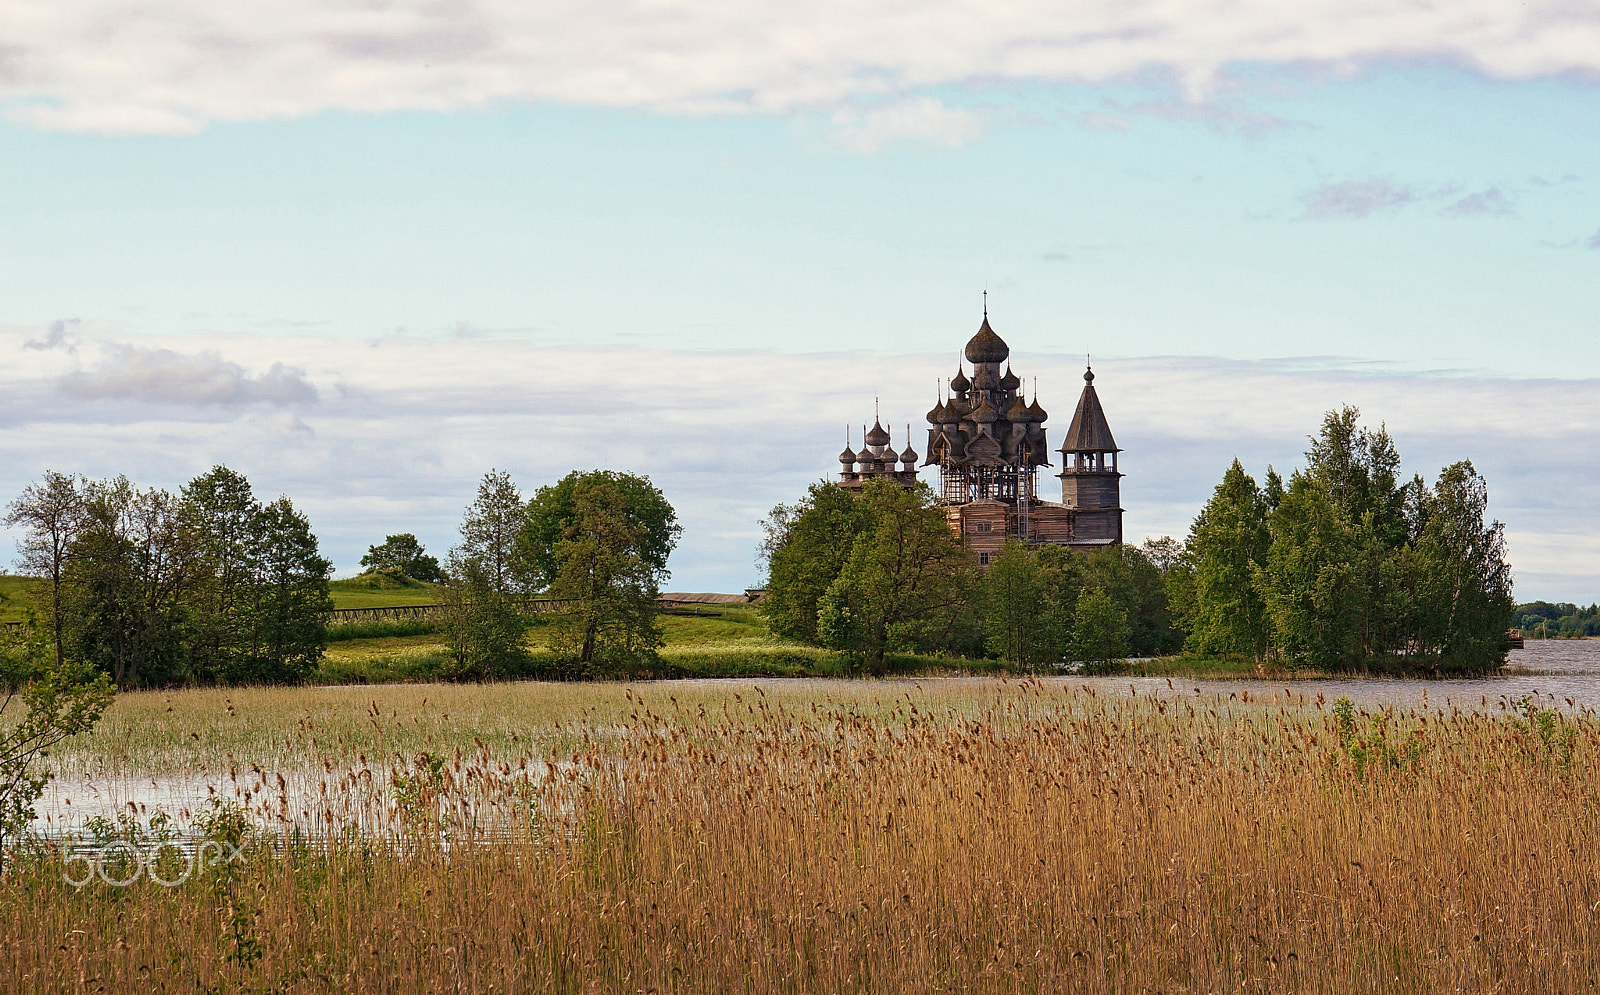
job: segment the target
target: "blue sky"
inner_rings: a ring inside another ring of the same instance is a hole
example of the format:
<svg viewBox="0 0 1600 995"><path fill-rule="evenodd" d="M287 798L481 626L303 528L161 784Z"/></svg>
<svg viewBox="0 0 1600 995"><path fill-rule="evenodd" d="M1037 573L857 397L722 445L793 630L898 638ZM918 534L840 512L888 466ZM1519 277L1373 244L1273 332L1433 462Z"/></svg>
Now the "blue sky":
<svg viewBox="0 0 1600 995"><path fill-rule="evenodd" d="M1349 402L1395 431L1409 467L1429 475L1455 457L1478 462L1509 531L1521 597L1600 599L1600 474L1590 440L1600 427L1600 99L1600 16L1558 7L1415 6L1393 17L1310 3L1291 17L1271 5L1045 8L1021 4L977 20L960 5L721 9L681 2L656 6L240 4L229 10L85 0L68 13L0 14L0 151L0 492L9 497L48 467L174 487L222 459L305 506L342 572L387 532L414 531L442 552L481 472L504 465L530 490L572 468L607 464L656 476L687 522L672 587L732 590L754 580L755 518L830 470L846 424L870 416L875 395L893 422L918 421L977 321L980 291L1060 432L1076 396L1082 354L1093 351L1107 410L1125 448L1130 533L1181 532L1235 453L1253 467L1292 465L1322 410Z"/></svg>

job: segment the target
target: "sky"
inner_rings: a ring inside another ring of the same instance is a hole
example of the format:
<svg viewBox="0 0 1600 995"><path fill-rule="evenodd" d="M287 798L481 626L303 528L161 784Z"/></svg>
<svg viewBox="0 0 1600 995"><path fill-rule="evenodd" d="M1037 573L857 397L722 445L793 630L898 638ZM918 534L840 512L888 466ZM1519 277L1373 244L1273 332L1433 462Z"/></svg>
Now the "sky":
<svg viewBox="0 0 1600 995"><path fill-rule="evenodd" d="M880 410L901 446L909 423L920 451L924 414L981 317L982 298L1060 438L1076 401L1085 355L1120 446L1128 536L1182 535L1235 455L1254 473L1296 467L1325 410L1352 403L1394 435L1409 475L1469 458L1489 480L1492 514L1505 522L1519 600L1600 601L1600 356L1600 10L1567 3L1035 3L863 0L849 5L596 0L578 3L84 0L0 7L0 502L50 469L173 489L222 461L306 511L341 576L386 535L407 530L443 554L484 471L505 468L528 494L576 467L649 473L685 523L669 589L735 591L760 580L754 556L762 514L838 468L833 456ZM15 535L0 531L0 562L12 560Z"/></svg>

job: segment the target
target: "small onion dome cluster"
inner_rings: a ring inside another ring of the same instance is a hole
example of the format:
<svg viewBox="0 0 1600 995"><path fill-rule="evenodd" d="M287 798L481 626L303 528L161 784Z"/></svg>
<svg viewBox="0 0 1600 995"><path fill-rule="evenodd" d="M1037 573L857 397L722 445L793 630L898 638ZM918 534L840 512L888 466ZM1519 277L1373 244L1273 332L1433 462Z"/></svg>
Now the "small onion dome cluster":
<svg viewBox="0 0 1600 995"><path fill-rule="evenodd" d="M904 452L897 453L892 446L890 433L882 426L880 421L875 421L873 427L864 433L864 446L859 452L851 450L848 444L838 458L848 472L854 464L860 464L862 473L885 472L895 472L895 463L904 463L906 470L914 470L919 456L908 442Z"/></svg>

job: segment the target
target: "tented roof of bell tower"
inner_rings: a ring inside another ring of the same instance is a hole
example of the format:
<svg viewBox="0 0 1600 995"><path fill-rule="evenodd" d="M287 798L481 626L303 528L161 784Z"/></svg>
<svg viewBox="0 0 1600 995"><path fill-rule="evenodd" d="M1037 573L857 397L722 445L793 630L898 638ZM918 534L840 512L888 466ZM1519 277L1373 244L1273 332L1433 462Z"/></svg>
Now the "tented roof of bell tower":
<svg viewBox="0 0 1600 995"><path fill-rule="evenodd" d="M1087 452L1119 452L1093 385L1094 375L1091 369L1084 374L1085 384L1074 415L1063 443L1058 451L1064 453Z"/></svg>

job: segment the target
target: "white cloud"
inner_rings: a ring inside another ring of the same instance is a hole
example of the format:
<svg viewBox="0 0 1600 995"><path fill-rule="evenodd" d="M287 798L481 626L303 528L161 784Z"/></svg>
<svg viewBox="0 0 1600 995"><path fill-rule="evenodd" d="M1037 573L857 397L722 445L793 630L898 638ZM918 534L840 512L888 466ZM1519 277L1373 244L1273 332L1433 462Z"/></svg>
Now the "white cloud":
<svg viewBox="0 0 1600 995"><path fill-rule="evenodd" d="M953 374L950 352L884 356L557 347L504 338L385 338L377 341L299 337L152 340L140 349L149 355L204 356L238 370L296 369L321 399L314 405L131 404L124 395L73 398L56 386L81 361L63 349L29 350L48 328L0 328L0 504L48 468L100 477L123 473L141 484L175 488L220 461L242 470L263 495L286 493L309 514L327 551L343 571L353 569L366 546L393 532L414 531L436 552L446 549L481 474L493 465L509 469L526 491L578 468L608 467L651 475L679 510L687 529L673 563L675 587L732 591L756 580L753 557L760 517L777 502L794 500L810 482L835 474L847 424L856 443L876 396L897 446L904 445L907 421L920 453L935 379ZM1600 465L1551 455L1587 451L1600 429L1600 382L1352 372L1333 363L1240 362L1188 357L1118 360L1096 356L1097 388L1121 447L1129 537L1183 533L1234 455L1254 473L1296 466L1324 411L1349 402L1394 433L1407 470L1432 477L1449 461L1469 457L1490 482L1493 514L1507 522L1521 596L1590 602L1600 591ZM1038 379L1052 440L1060 440L1082 385L1078 344L1052 341L1053 353L1022 351L1013 356L1019 376ZM79 327L81 352L120 348L102 332ZM8 536L0 530L0 563L9 560ZM1001 328L1019 348L1029 336Z"/></svg>
<svg viewBox="0 0 1600 995"><path fill-rule="evenodd" d="M503 101L549 102L661 110L775 112L834 107L859 98L895 98L941 84L1026 79L1099 82L1159 71L1178 81L1190 101L1213 93L1220 68L1243 63L1325 67L1345 73L1384 62L1433 61L1465 65L1492 76L1511 79L1600 72L1600 12L1591 5L1548 0L1510 7L1495 0L1432 0L1403 4L1353 4L1339 0L1187 0L1164 4L1095 0L1071 4L1024 0L997 6L953 0L828 0L806 4L761 0L735 4L698 0L410 0L376 3L365 0L164 0L14 0L0 9L0 96L11 99L10 115L41 127L113 132L192 132L212 121L293 117L332 108L358 112L475 107Z"/></svg>
<svg viewBox="0 0 1600 995"><path fill-rule="evenodd" d="M167 349L150 349L124 343L107 343L102 346L103 358L94 368L67 373L58 380L58 390L75 401L131 401L151 404L189 406L233 406L255 404L288 405L316 402L317 392L301 370L275 362L264 372L251 377L239 364L225 360L213 350L190 354ZM57 338L53 326L51 343Z"/></svg>

